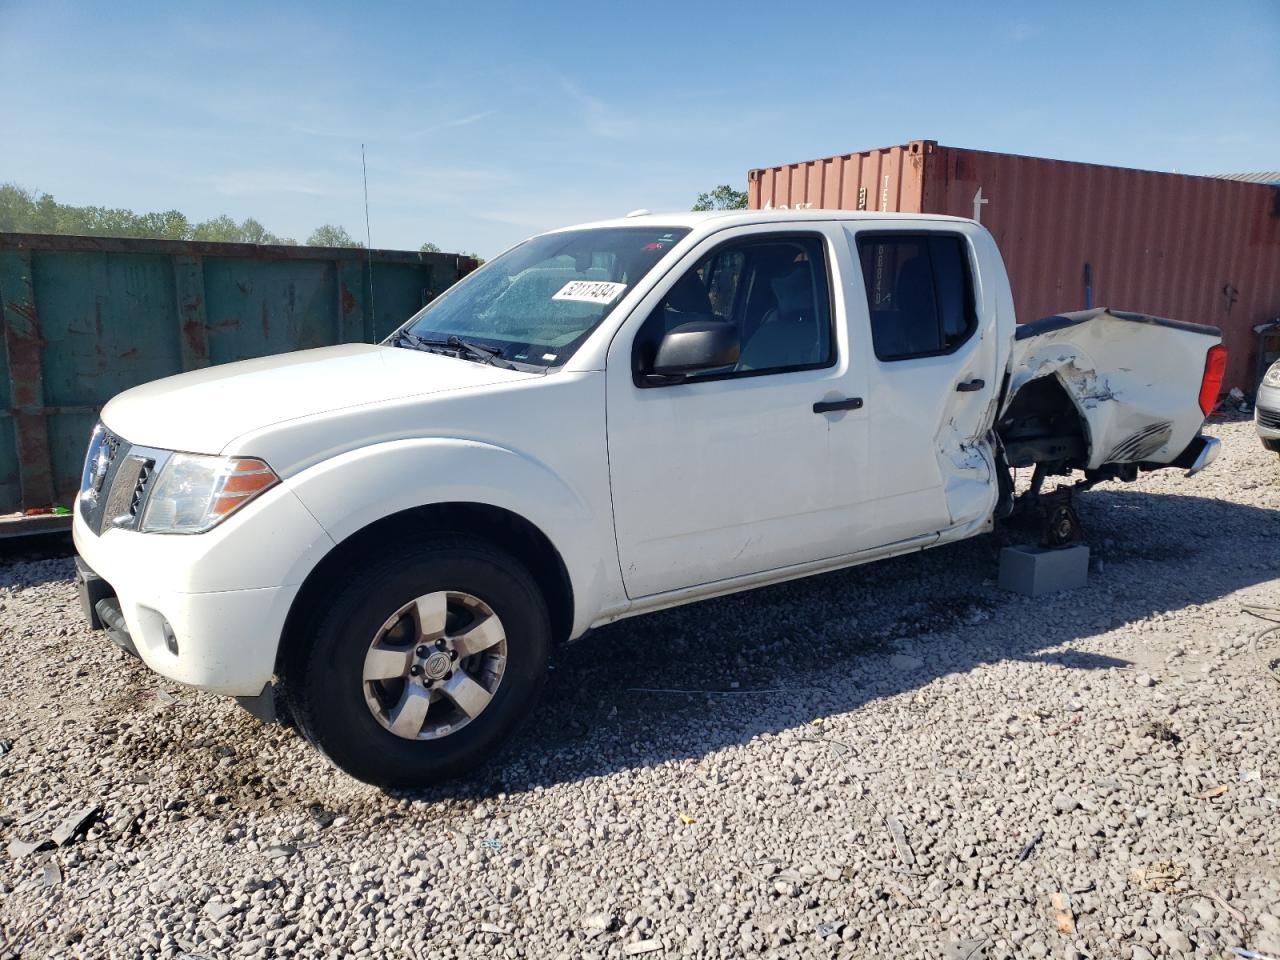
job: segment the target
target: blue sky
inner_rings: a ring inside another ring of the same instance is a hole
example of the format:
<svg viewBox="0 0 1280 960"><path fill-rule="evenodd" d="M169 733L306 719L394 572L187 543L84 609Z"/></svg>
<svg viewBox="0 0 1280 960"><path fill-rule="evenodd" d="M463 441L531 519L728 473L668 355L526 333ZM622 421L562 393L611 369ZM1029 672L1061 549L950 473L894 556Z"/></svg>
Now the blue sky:
<svg viewBox="0 0 1280 960"><path fill-rule="evenodd" d="M181 210L193 219L255 216L274 232L302 239L318 223L335 222L364 237L359 144L366 143L373 240L378 247L415 248L424 240L489 256L539 229L623 213L633 208L687 209L698 192L725 181L744 188L747 169L926 138L958 146L1191 173L1280 169L1280 2L1050 4L657 2L525 3L82 3L0 1L0 89L6 90L0 177L76 204Z"/></svg>

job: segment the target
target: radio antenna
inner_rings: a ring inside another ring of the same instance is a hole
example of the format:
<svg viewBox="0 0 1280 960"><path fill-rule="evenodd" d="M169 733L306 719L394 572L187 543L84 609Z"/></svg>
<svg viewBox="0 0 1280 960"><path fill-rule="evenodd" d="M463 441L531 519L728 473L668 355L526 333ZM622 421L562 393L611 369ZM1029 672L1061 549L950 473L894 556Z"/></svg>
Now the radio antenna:
<svg viewBox="0 0 1280 960"><path fill-rule="evenodd" d="M375 335L372 327L376 326L376 315L374 298L373 268L371 234L368 198L367 167L365 156L365 146L362 142L361 147L364 201L366 220L366 240L369 300L371 323L370 335Z"/></svg>

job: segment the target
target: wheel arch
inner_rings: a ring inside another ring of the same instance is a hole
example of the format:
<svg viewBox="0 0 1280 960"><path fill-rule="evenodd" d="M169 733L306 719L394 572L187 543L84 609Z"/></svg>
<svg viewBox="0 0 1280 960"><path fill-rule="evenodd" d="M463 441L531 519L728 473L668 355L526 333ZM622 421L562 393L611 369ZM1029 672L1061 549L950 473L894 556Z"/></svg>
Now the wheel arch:
<svg viewBox="0 0 1280 960"><path fill-rule="evenodd" d="M1009 466L1029 466L1035 463L1056 461L1084 468L1087 463L1092 443L1092 433L1089 418L1059 373L1054 371L1017 383L995 426L1007 455Z"/></svg>
<svg viewBox="0 0 1280 960"><path fill-rule="evenodd" d="M276 658L278 673L289 651L306 636L312 617L323 608L323 599L349 565L374 552L435 534L451 534L475 537L507 551L519 560L533 577L546 602L551 622L553 643L567 643L574 625L575 603L573 584L563 558L548 536L535 524L511 510L479 502L451 502L429 504L402 510L377 519L338 542L307 575L294 598L286 618Z"/></svg>

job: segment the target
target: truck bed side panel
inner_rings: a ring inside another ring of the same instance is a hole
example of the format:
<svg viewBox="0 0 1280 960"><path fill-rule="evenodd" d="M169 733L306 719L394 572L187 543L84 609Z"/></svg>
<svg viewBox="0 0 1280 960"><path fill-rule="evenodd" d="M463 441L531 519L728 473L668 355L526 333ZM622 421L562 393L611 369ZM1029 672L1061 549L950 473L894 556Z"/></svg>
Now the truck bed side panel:
<svg viewBox="0 0 1280 960"><path fill-rule="evenodd" d="M1087 467L1094 470L1107 463L1172 462L1197 434L1205 418L1198 401L1207 350L1222 340L1217 328L1104 309L1052 316L1018 328L1012 356L1006 406L1027 383L1042 377L1056 377L1076 407L1086 428Z"/></svg>

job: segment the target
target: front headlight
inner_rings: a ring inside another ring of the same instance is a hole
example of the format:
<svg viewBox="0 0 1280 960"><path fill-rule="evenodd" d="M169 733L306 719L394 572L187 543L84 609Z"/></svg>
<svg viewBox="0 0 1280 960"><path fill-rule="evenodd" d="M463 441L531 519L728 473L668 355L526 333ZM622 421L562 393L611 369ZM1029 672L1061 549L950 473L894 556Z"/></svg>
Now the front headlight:
<svg viewBox="0 0 1280 960"><path fill-rule="evenodd" d="M1280 387L1280 360L1271 365L1264 377L1264 385L1275 387Z"/></svg>
<svg viewBox="0 0 1280 960"><path fill-rule="evenodd" d="M167 458L148 493L140 527L143 532L200 533L209 529L279 481L277 475L264 461L254 458L222 457L175 453Z"/></svg>

